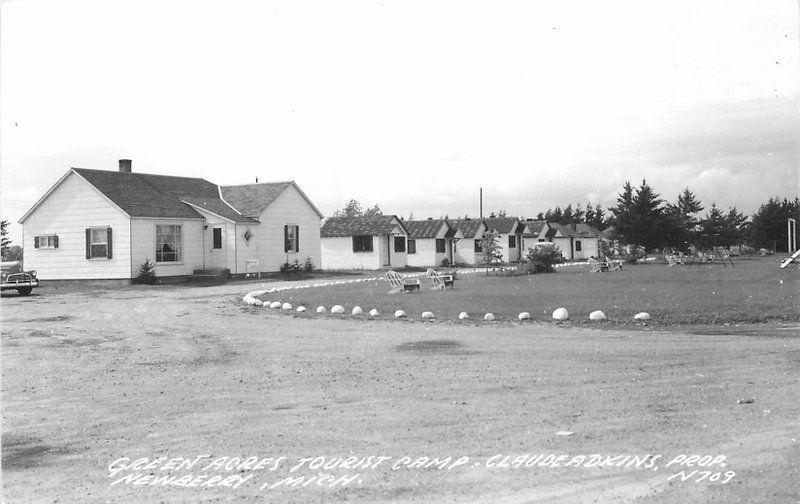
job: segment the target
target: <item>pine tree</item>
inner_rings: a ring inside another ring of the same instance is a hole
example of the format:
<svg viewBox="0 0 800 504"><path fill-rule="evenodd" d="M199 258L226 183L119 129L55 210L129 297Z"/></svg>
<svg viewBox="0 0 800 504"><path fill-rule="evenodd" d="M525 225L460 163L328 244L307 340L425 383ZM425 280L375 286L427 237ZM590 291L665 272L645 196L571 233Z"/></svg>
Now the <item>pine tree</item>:
<svg viewBox="0 0 800 504"><path fill-rule="evenodd" d="M484 233L481 239L481 263L487 266L487 275L488 275L488 266L495 266L502 263L502 253L500 249L498 234L495 231L491 230Z"/></svg>
<svg viewBox="0 0 800 504"><path fill-rule="evenodd" d="M9 255L9 247L12 241L8 236L8 230L9 220L2 220L0 223L0 255L2 256L2 260L6 260Z"/></svg>
<svg viewBox="0 0 800 504"><path fill-rule="evenodd" d="M136 278L136 283L145 284L156 284L158 281L155 271L155 265L148 257L140 266L138 275Z"/></svg>

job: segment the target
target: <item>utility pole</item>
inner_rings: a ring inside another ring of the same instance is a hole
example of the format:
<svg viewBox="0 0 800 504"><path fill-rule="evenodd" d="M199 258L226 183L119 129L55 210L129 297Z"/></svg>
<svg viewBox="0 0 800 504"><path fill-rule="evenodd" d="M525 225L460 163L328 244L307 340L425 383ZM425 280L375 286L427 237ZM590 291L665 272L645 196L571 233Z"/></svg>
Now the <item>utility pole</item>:
<svg viewBox="0 0 800 504"><path fill-rule="evenodd" d="M481 220L483 217L483 195L482 186L480 189L479 195L480 209L479 213Z"/></svg>

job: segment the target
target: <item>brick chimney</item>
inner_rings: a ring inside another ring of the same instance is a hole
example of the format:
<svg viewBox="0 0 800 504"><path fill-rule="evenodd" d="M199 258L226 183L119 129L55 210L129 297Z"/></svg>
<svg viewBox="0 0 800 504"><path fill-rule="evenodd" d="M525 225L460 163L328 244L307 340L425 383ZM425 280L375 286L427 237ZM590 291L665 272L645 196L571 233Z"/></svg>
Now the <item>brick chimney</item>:
<svg viewBox="0 0 800 504"><path fill-rule="evenodd" d="M119 159L119 172L127 173L131 173L132 169L132 160L128 159Z"/></svg>

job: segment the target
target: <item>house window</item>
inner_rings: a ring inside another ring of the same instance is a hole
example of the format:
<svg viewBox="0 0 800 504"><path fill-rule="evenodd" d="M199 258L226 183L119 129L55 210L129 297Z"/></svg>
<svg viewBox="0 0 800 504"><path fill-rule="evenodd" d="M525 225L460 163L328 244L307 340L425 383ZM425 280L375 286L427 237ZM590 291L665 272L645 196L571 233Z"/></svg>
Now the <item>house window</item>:
<svg viewBox="0 0 800 504"><path fill-rule="evenodd" d="M291 252L295 253L299 251L299 226L290 224L284 226L284 232L285 252Z"/></svg>
<svg viewBox="0 0 800 504"><path fill-rule="evenodd" d="M394 239L394 252L399 253L405 252L406 250L406 238L403 236L395 236Z"/></svg>
<svg viewBox="0 0 800 504"><path fill-rule="evenodd" d="M415 254L416 252L416 240L414 239L408 239L407 242L407 249L408 249L407 253L410 254Z"/></svg>
<svg viewBox="0 0 800 504"><path fill-rule="evenodd" d="M509 235L508 240L508 248L515 248L516 246L516 236L514 235Z"/></svg>
<svg viewBox="0 0 800 504"><path fill-rule="evenodd" d="M53 249L58 248L58 235L40 235L34 237L34 248L43 249Z"/></svg>
<svg viewBox="0 0 800 504"><path fill-rule="evenodd" d="M373 237L368 235L362 236L353 236L353 252L373 252Z"/></svg>
<svg viewBox="0 0 800 504"><path fill-rule="evenodd" d="M474 252L478 253L482 252L482 241L479 239L475 239L474 242Z"/></svg>
<svg viewBox="0 0 800 504"><path fill-rule="evenodd" d="M545 242L545 239L544 238L540 238L539 237L538 242L542 243L540 242Z"/></svg>
<svg viewBox="0 0 800 504"><path fill-rule="evenodd" d="M102 227L98 228L90 228L86 229L86 259L112 258L112 247L111 243L112 235L112 228L108 227Z"/></svg>
<svg viewBox="0 0 800 504"><path fill-rule="evenodd" d="M445 239L436 239L435 241L436 253L445 253Z"/></svg>
<svg viewBox="0 0 800 504"><path fill-rule="evenodd" d="M213 244L212 246L214 250L222 249L222 228L215 227L212 231L212 240Z"/></svg>
<svg viewBox="0 0 800 504"><path fill-rule="evenodd" d="M580 240L576 240L575 243L575 250L577 251L581 251L582 249L582 245Z"/></svg>
<svg viewBox="0 0 800 504"><path fill-rule="evenodd" d="M182 243L182 232L181 225L156 225L156 263L167 262L179 262L181 259Z"/></svg>

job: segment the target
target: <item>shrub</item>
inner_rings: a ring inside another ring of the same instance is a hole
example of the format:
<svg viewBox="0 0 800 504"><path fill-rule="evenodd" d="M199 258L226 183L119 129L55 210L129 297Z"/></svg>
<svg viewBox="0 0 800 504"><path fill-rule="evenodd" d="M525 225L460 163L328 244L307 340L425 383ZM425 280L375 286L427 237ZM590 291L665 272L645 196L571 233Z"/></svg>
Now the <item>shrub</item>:
<svg viewBox="0 0 800 504"><path fill-rule="evenodd" d="M564 261L559 249L555 244L544 242L546 243L537 243L534 247L529 249L526 258L529 263L529 271L533 273L549 273L554 272L554 265Z"/></svg>
<svg viewBox="0 0 800 504"><path fill-rule="evenodd" d="M298 274L304 272L305 265L301 265L296 258L293 262L289 262L288 258L280 267L280 272L283 273L294 274ZM307 263L310 263L310 259L311 258L307 259ZM312 269L314 264L311 264Z"/></svg>
<svg viewBox="0 0 800 504"><path fill-rule="evenodd" d="M448 258L444 258L441 263L441 266L444 267L448 267L453 266Z"/></svg>
<svg viewBox="0 0 800 504"><path fill-rule="evenodd" d="M646 253L642 249L638 248L632 248L630 253L623 256L625 263L630 264L635 264L646 257Z"/></svg>
<svg viewBox="0 0 800 504"><path fill-rule="evenodd" d="M158 283L158 279L155 273L155 266L153 262L148 258L147 258L145 262L140 265L139 272L137 276L134 280L136 284L144 284L153 285Z"/></svg>
<svg viewBox="0 0 800 504"><path fill-rule="evenodd" d="M314 271L315 267L311 258L307 257L303 265L303 272L306 273L310 273Z"/></svg>

